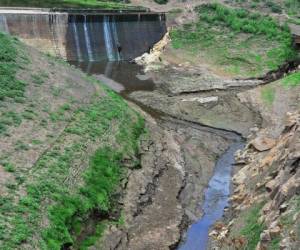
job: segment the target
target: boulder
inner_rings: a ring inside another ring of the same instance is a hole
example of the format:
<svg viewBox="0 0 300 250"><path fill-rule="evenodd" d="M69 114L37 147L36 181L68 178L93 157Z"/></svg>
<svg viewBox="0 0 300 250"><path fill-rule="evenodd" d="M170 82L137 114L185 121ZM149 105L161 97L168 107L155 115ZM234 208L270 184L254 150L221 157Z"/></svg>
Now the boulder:
<svg viewBox="0 0 300 250"><path fill-rule="evenodd" d="M269 233L272 240L273 239L279 236L281 231L281 228L279 226L275 226L275 227L269 229Z"/></svg>
<svg viewBox="0 0 300 250"><path fill-rule="evenodd" d="M266 151L274 147L276 142L275 140L270 138L266 137L259 136L250 142L251 145L258 151L263 152L261 151Z"/></svg>
<svg viewBox="0 0 300 250"><path fill-rule="evenodd" d="M213 102L217 102L219 98L217 97L219 96L210 96L208 97L199 97L185 98L180 101L185 102L197 102L201 104L203 104Z"/></svg>
<svg viewBox="0 0 300 250"><path fill-rule="evenodd" d="M274 180L268 181L270 182L267 182L265 186L268 192L271 192L277 187L278 183L277 181L273 179Z"/></svg>

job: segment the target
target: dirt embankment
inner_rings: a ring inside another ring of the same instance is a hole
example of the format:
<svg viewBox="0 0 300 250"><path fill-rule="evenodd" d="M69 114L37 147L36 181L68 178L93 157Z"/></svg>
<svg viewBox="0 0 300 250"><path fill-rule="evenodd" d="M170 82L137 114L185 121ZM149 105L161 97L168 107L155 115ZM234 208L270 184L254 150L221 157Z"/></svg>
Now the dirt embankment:
<svg viewBox="0 0 300 250"><path fill-rule="evenodd" d="M299 188L298 181L299 155L299 137L298 128L299 118L297 114L288 116L289 112L296 112L300 110L299 101L299 84L295 83L290 84L285 78L285 73L280 75L281 80L276 77L263 84L263 80L237 80L223 74L221 70L216 70L202 58L202 63L192 61L190 55L179 57L169 44L164 44L161 51L153 51L156 58L144 56L142 63L146 66L145 70L155 80L156 90L152 92L146 92L138 91L131 94L131 98L159 111L164 114L192 124L200 124L217 128L221 131L232 130L246 137L248 144L244 151L238 153L236 173L234 177L235 189L231 199L233 209L226 212L227 223L218 223L215 230L211 233L211 237L218 240L211 242L210 249L239 249L246 246L261 249L279 249L279 245L284 249L299 249L299 231L295 226L299 219ZM204 189L193 189L197 184L196 176L202 180L211 176L204 173L203 168L200 172L190 171L185 165L185 170L195 176L190 180L193 188L181 192L181 203L191 207L197 201L201 204L202 197L198 194ZM211 156L216 146L212 139L202 135L201 140L212 146L208 151L198 148L197 155ZM195 220L201 213L189 214L190 208L184 212ZM185 125L183 134L189 135L187 123ZM186 164L192 159L191 155L187 154ZM214 167L215 160L211 159L210 164L206 165ZM193 190L197 190L198 196L193 196ZM189 149L195 144L186 144ZM180 50L179 54L184 55L184 51ZM186 145L181 142L181 146Z"/></svg>
<svg viewBox="0 0 300 250"><path fill-rule="evenodd" d="M131 171L124 186L126 190L123 198L120 202L124 205L124 226L111 226L102 239L95 245L95 249L102 246L106 249L168 249L177 245L181 238L183 232L189 224L195 221L201 216L202 212L200 204L203 199L203 192L213 172L216 159L224 152L235 138L231 133L208 128L174 119L167 118L163 120L155 121L146 114L148 134L142 139L140 147L141 163L141 169Z"/></svg>
<svg viewBox="0 0 300 250"><path fill-rule="evenodd" d="M98 228L109 221L116 221L119 217L115 194L122 178L128 168L134 168L137 164L136 152L139 137L143 130L143 120L139 114L129 107L123 99L103 86L99 82L64 62L42 54L1 33L0 39L10 45L1 47L1 71L4 75L0 80L1 89L0 112L0 216L0 244L2 249L42 249L79 248L83 245L91 245L90 236L94 236ZM84 228L92 214L99 214L90 235L84 233L90 229Z"/></svg>

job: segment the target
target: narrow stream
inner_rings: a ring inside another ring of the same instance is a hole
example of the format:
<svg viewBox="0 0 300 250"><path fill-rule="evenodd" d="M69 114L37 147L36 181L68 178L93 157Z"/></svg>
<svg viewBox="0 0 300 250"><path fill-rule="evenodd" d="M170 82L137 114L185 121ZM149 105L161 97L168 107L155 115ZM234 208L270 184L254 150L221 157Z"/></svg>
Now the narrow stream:
<svg viewBox="0 0 300 250"><path fill-rule="evenodd" d="M234 154L238 149L242 149L244 147L244 143L241 141L237 141L230 145L229 149L218 159L213 175L209 182L208 187L205 192L205 197L203 206L202 206L204 214L202 218L190 226L186 234L186 238L184 242L180 245L178 249L183 250L203 250L207 249L208 237L209 230L212 225L218 220L222 218L223 214L224 208L228 206L228 201L230 193L231 179L234 161Z"/></svg>
<svg viewBox="0 0 300 250"><path fill-rule="evenodd" d="M239 136L232 133L234 138L233 142L228 149L218 160L212 177L209 182L208 187L205 192L205 197L203 207L203 217L190 226L184 238L184 242L179 245L178 249L183 250L205 250L207 247L209 229L215 222L223 216L224 207L228 206L228 200L230 193L231 177L234 161L234 153L239 149L243 148L244 144ZM155 87L155 83L143 73L143 68L137 65L118 61L120 62L69 62L72 64L80 68L85 72L92 75L98 79L103 83L122 95L126 99L130 100L129 95L132 92L140 90L147 91L153 91ZM153 110L147 110L147 107L142 107L142 109L156 118L161 116L153 113Z"/></svg>

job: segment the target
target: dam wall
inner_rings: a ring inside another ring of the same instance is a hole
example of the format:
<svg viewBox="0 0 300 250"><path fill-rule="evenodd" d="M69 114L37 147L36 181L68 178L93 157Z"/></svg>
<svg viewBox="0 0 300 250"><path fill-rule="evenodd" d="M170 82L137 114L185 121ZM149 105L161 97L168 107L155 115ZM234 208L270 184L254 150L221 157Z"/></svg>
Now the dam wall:
<svg viewBox="0 0 300 250"><path fill-rule="evenodd" d="M54 12L40 9L36 10L32 10L0 9L0 31L5 32L17 37L25 43L38 49L43 52L58 56L70 61L109 61L130 60L142 54L147 51L157 42L162 38L166 31L165 17L164 13L140 12L142 13L132 12L120 12L72 11Z"/></svg>

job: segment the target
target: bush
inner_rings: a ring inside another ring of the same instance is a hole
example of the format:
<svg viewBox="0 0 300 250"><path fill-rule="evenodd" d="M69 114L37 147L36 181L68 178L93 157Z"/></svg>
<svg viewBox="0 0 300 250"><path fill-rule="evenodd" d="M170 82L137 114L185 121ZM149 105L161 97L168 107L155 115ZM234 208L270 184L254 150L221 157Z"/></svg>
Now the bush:
<svg viewBox="0 0 300 250"><path fill-rule="evenodd" d="M282 13L282 9L280 5L277 4L272 1L268 1L266 4L266 6L270 8L272 12L277 13Z"/></svg>
<svg viewBox="0 0 300 250"><path fill-rule="evenodd" d="M167 0L154 0L156 3L161 4L165 4L169 1Z"/></svg>
<svg viewBox="0 0 300 250"><path fill-rule="evenodd" d="M265 226L257 221L258 220L260 211L262 207L262 204L257 204L259 205L254 205L250 210L246 216L245 220L245 224L243 228L241 230L241 235L243 235L247 240L247 245L246 249L255 249L255 248L258 243L260 239L260 235L263 231L265 227Z"/></svg>

